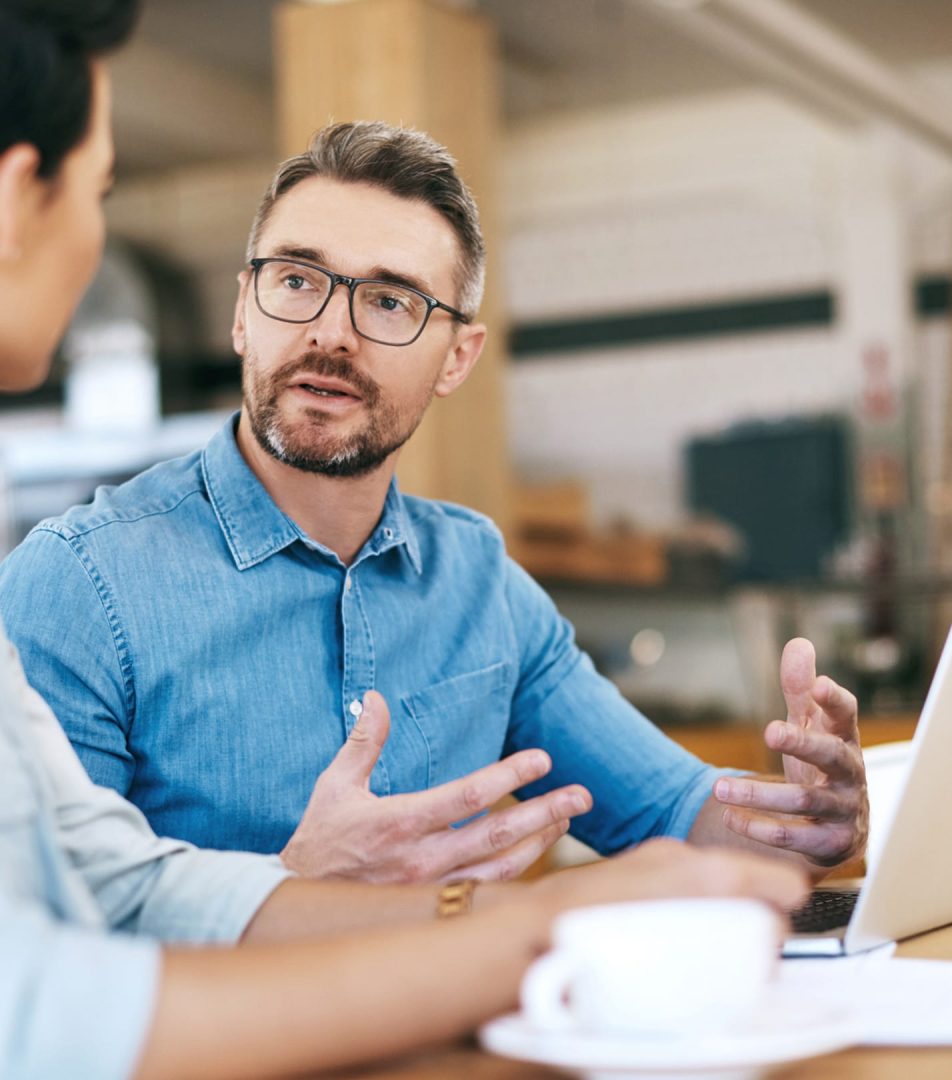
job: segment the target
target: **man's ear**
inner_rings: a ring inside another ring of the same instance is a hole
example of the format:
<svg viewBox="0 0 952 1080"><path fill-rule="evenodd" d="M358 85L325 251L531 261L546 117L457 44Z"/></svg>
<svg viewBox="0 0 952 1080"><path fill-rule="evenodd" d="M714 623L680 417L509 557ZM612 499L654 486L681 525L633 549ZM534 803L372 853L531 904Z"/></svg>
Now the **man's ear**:
<svg viewBox="0 0 952 1080"><path fill-rule="evenodd" d="M37 174L40 163L39 151L31 144L19 143L5 150L0 157L0 262L13 261L20 257L26 243L27 226L29 215L34 212L40 201L34 188L40 183Z"/></svg>
<svg viewBox="0 0 952 1080"><path fill-rule="evenodd" d="M239 290L236 302L231 336L234 350L239 356L244 356L246 347L246 326L245 321L246 299L251 280L251 271L245 269L238 274Z"/></svg>
<svg viewBox="0 0 952 1080"><path fill-rule="evenodd" d="M447 397L460 387L469 375L476 363L483 349L487 334L486 326L482 324L464 325L458 330L453 344L448 353L433 393L438 397Z"/></svg>

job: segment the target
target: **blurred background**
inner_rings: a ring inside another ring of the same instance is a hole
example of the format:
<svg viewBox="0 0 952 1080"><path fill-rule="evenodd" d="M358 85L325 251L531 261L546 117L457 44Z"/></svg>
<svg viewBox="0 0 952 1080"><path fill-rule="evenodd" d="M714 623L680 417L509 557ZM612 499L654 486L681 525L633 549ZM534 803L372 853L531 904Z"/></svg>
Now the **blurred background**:
<svg viewBox="0 0 952 1080"><path fill-rule="evenodd" d="M425 128L451 147L481 204L492 256L485 316L494 341L473 382L429 417L400 466L406 489L471 504L500 520L514 554L548 587L597 663L634 702L711 758L759 766L759 728L780 711L776 670L781 643L793 633L813 638L823 668L859 693L869 742L910 732L952 612L952 451L949 317L952 267L952 5L943 0L428 0L147 0L140 35L114 65L118 183L108 206L111 235L107 260L68 336L49 386L0 413L3 548L9 549L34 522L157 460L199 447L239 402L240 371L228 335L250 217L275 165L328 119L379 118Z"/></svg>

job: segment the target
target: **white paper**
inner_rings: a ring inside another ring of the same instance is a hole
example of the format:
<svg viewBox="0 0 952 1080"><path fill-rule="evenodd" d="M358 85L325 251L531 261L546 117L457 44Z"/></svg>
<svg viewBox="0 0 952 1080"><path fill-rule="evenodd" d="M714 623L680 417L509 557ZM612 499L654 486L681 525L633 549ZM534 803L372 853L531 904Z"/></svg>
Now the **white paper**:
<svg viewBox="0 0 952 1080"><path fill-rule="evenodd" d="M952 962L936 960L896 959L891 956L892 949L888 948L848 958L797 960L786 961L781 965L780 985L784 992L808 996L815 1001L829 1000L831 1009L841 1011L845 1006L850 1017L857 1020L865 1033L862 1045L952 1045Z"/></svg>

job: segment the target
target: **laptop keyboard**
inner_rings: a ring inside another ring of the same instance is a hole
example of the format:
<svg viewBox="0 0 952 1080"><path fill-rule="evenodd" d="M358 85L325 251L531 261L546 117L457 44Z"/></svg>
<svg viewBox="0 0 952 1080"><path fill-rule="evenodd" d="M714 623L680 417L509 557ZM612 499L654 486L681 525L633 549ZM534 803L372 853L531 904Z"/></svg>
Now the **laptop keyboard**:
<svg viewBox="0 0 952 1080"><path fill-rule="evenodd" d="M823 889L814 891L806 904L790 914L793 930L798 933L819 933L844 926L848 923L858 898L860 889Z"/></svg>

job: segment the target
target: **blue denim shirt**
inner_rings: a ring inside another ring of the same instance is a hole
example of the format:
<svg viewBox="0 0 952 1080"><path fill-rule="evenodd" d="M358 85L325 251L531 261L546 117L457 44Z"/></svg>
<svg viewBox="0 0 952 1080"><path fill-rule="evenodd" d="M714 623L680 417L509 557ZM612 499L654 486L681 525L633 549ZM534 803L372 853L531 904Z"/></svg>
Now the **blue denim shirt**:
<svg viewBox="0 0 952 1080"><path fill-rule="evenodd" d="M381 518L351 566L305 535L275 504L236 448L233 417L202 452L158 465L118 488L100 488L92 503L40 524L0 568L0 609L32 683L50 702L94 780L117 789L142 809L156 830L205 846L269 852L280 851L302 815L316 777L330 762L355 722L351 706L373 687L390 703L393 726L370 784L378 795L423 789L463 775L520 748L543 746L554 760L553 771L523 794L577 781L592 790L596 808L573 824L573 833L605 854L656 834L685 837L717 774L669 740L599 676L543 590L507 556L499 532L486 517L453 505L404 496L392 485Z"/></svg>

